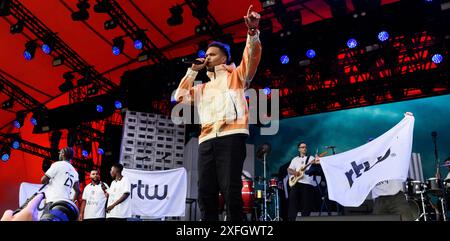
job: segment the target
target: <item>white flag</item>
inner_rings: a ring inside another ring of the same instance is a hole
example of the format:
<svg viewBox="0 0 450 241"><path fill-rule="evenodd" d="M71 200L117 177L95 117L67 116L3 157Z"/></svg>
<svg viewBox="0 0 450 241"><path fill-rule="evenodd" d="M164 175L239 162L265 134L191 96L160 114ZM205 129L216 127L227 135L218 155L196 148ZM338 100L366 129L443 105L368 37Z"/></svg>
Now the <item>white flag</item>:
<svg viewBox="0 0 450 241"><path fill-rule="evenodd" d="M356 207L361 205L369 193L379 182L387 180L406 180L411 156L414 124L414 116L407 116L391 129L379 137L364 145L346 152L331 156L321 158L321 164L327 181L328 187L329 199L336 201L343 206L352 207Z"/></svg>
<svg viewBox="0 0 450 241"><path fill-rule="evenodd" d="M178 168L176 169L157 171L145 171L129 169L124 169L123 174L125 176L130 180L131 188L131 194L130 196L132 215L146 216L154 218L174 216L184 216L185 214L187 187L187 181L186 170L183 168Z"/></svg>

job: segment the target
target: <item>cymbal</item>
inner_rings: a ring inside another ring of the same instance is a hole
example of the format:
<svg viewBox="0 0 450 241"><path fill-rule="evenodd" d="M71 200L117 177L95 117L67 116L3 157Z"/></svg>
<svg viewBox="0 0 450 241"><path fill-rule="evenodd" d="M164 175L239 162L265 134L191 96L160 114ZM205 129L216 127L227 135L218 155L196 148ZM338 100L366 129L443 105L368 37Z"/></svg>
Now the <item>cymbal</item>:
<svg viewBox="0 0 450 241"><path fill-rule="evenodd" d="M256 154L256 159L259 160L263 160L264 158L264 154L266 154L270 153L271 149L271 145L269 143L266 143L262 144L262 145L258 147Z"/></svg>

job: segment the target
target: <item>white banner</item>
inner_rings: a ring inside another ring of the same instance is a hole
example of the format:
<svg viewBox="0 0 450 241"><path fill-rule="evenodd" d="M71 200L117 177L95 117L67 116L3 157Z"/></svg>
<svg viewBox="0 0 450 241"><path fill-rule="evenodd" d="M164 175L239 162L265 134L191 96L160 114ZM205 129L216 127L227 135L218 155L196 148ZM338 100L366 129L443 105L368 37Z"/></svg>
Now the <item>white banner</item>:
<svg viewBox="0 0 450 241"><path fill-rule="evenodd" d="M357 207L361 205L369 193L379 182L387 180L406 180L411 156L413 136L414 120L414 116L407 116L391 129L379 137L364 145L346 152L331 156L321 158L321 163L328 185L329 200L334 200L344 206L351 207Z"/></svg>
<svg viewBox="0 0 450 241"><path fill-rule="evenodd" d="M28 198L29 198L39 190L39 188L41 188L43 184L36 184L24 182L22 182L20 186L19 195L19 207L25 203ZM43 199L39 205L38 208L38 217L41 217L42 213L44 209L45 199ZM43 190L44 190L47 188L45 187Z"/></svg>
<svg viewBox="0 0 450 241"><path fill-rule="evenodd" d="M183 168L160 171L145 171L129 169L123 169L123 176L127 177L131 184L131 205L132 215L156 218L175 216L185 216L185 206L187 190L187 181L186 170Z"/></svg>

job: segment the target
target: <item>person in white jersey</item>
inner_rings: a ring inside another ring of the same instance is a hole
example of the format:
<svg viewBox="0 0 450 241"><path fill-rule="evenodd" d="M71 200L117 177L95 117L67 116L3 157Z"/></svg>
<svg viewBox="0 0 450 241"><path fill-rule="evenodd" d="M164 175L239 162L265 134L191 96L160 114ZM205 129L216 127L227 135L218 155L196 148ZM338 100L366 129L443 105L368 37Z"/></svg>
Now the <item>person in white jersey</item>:
<svg viewBox="0 0 450 241"><path fill-rule="evenodd" d="M131 203L130 201L131 185L129 181L126 177L122 176L123 165L119 164L114 164L111 169L111 176L114 180L111 182L111 186L107 191L109 195L107 208L107 212L106 217L108 221L126 221L127 218L131 218Z"/></svg>
<svg viewBox="0 0 450 241"><path fill-rule="evenodd" d="M108 185L100 180L100 175L98 170L92 170L90 173L91 183L87 185L84 189L82 196L82 203L80 209L80 220L97 221L101 221L105 220L106 214L106 204L108 195L107 193Z"/></svg>
<svg viewBox="0 0 450 241"><path fill-rule="evenodd" d="M45 201L44 214L48 210L51 204L57 201L62 200L70 200L76 203L80 192L79 185L79 177L77 172L70 162L74 154L73 150L69 147L65 147L60 150L59 155L59 161L53 163L41 179L42 184L47 184L47 188L45 192ZM72 198L70 197L72 189L74 190L74 194Z"/></svg>

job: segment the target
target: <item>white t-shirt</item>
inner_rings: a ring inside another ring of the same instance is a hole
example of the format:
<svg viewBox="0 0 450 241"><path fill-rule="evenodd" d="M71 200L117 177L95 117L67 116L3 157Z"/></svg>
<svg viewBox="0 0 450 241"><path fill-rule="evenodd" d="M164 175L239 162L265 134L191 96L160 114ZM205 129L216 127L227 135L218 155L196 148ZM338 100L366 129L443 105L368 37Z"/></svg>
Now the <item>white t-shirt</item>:
<svg viewBox="0 0 450 241"><path fill-rule="evenodd" d="M298 171L301 166L305 165L306 161L308 156L302 156L304 157L297 156L293 158L288 168ZM309 184L307 185L317 186L317 185L318 182L320 185L321 179L321 177L320 176L316 176L317 183L316 183L315 179L314 181L314 176L306 175L306 174L300 179L299 179L298 183ZM312 156L309 157L308 163L312 162L315 158ZM305 171L310 170L308 169L312 166L311 165L307 167ZM289 174L289 178L291 178L292 175Z"/></svg>
<svg viewBox="0 0 450 241"><path fill-rule="evenodd" d="M73 166L67 161L59 161L52 164L45 174L47 176L50 178L49 184L48 184L45 192L46 198L46 202L54 202L58 200L65 199L71 199L70 194L74 184L79 181L79 177L77 172Z"/></svg>
<svg viewBox="0 0 450 241"><path fill-rule="evenodd" d="M90 183L90 184L86 186L83 192L82 199L86 201L86 204L84 212L84 219L90 219L105 218L106 212L106 203L107 199L100 183L97 185L92 184L94 183ZM108 189L108 186L105 182L104 184Z"/></svg>
<svg viewBox="0 0 450 241"><path fill-rule="evenodd" d="M403 181L399 180L388 180L378 183L372 190L372 195L373 199L374 199L380 196L385 196L394 195L398 193L399 191L403 191L404 188Z"/></svg>
<svg viewBox="0 0 450 241"><path fill-rule="evenodd" d="M449 172L444 180L450 180L450 172Z"/></svg>
<svg viewBox="0 0 450 241"><path fill-rule="evenodd" d="M115 202L122 197L123 194L127 193L131 193L131 185L129 181L126 177L122 177L121 181L112 180L111 186L108 190L109 195L107 207L111 205ZM110 212L106 214L106 218L130 218L132 214L131 211L131 207L130 196L119 204L113 208Z"/></svg>

